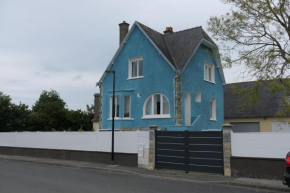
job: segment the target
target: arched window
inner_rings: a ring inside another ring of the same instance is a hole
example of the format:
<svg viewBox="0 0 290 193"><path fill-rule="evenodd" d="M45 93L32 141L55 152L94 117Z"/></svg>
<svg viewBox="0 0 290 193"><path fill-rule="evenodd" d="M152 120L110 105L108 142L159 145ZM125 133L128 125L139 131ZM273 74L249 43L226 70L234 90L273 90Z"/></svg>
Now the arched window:
<svg viewBox="0 0 290 193"><path fill-rule="evenodd" d="M170 118L170 107L168 99L162 94L158 93L157 93L149 96L145 101L143 109L143 118Z"/></svg>

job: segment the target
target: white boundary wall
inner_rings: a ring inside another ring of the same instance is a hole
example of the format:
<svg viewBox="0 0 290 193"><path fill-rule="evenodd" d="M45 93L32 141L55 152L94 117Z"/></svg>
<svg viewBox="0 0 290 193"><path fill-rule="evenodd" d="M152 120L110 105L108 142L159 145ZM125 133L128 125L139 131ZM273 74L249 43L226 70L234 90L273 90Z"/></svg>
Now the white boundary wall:
<svg viewBox="0 0 290 193"><path fill-rule="evenodd" d="M0 146L14 147L35 148L50 149L73 150L88 151L111 152L111 138L112 134L111 131L97 131L95 132L16 132L0 133ZM144 153L144 149L149 149L149 131L115 131L115 152L124 153L137 153L141 154ZM139 146L139 152L137 151Z"/></svg>
<svg viewBox="0 0 290 193"><path fill-rule="evenodd" d="M247 133L235 133L231 132L231 141L232 155L233 157L266 158L280 158L285 159L286 155L290 150L290 133L281 133L271 132L267 133L265 132L253 133L255 132Z"/></svg>

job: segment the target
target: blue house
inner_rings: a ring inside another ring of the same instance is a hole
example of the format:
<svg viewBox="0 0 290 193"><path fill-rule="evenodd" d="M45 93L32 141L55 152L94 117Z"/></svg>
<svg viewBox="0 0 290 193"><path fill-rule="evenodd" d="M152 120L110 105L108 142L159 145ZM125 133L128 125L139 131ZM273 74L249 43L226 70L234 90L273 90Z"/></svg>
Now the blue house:
<svg viewBox="0 0 290 193"><path fill-rule="evenodd" d="M201 27L197 27L177 32L173 32L172 27L167 27L163 34L156 31L138 22L134 23L129 31L129 24L125 22L120 24L120 45L116 53L106 69L115 71L115 99L112 98L113 92L113 74L109 73L104 73L97 84L100 89L100 113L99 117L100 125L100 129L111 129L112 125L112 117L115 116L115 129L147 129L153 125L161 129L174 130L186 130L195 131L215 129L221 129L224 122L223 99L223 87L225 80L220 60L218 56L218 49L216 45ZM115 100L115 115L112 114L112 100Z"/></svg>

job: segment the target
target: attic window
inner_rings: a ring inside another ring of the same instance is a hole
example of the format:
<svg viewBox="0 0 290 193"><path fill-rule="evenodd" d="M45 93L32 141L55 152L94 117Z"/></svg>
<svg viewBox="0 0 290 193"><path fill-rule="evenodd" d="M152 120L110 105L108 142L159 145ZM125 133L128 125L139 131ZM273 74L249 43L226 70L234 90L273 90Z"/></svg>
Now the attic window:
<svg viewBox="0 0 290 193"><path fill-rule="evenodd" d="M214 83L215 83L215 78L214 65L211 64L206 62L204 64L204 80Z"/></svg>
<svg viewBox="0 0 290 193"><path fill-rule="evenodd" d="M129 66L128 79L141 78L143 77L143 58L141 57L137 58L131 59L129 61Z"/></svg>

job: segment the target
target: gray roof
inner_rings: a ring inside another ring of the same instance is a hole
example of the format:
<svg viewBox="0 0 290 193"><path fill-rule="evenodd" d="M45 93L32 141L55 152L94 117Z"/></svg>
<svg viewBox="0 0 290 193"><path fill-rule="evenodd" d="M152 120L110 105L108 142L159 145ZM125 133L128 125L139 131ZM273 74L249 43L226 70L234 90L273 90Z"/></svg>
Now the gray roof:
<svg viewBox="0 0 290 193"><path fill-rule="evenodd" d="M277 112L284 110L283 100L285 95L284 96L284 91L278 91L274 93L269 89L268 85L269 81L265 81L261 82L261 84L258 88L258 100L257 104L244 105L244 95L239 92L236 92L236 89L250 88L255 86L257 82L253 81L254 82L244 82L238 83L228 84L224 86L224 118L246 118L271 117L275 117Z"/></svg>
<svg viewBox="0 0 290 193"><path fill-rule="evenodd" d="M200 44L203 44L211 48L217 48L216 44L212 40L201 27L197 27L177 32L170 34L162 34L136 21L131 28L119 47L113 58L110 62L106 70L109 70L114 63L115 60L119 54L126 43L130 35L133 31L136 26L138 26L144 34L154 46L158 50L162 56L173 69L176 73L182 73L188 63L193 55ZM225 84L225 80L222 67L221 62L219 57L214 57L217 64L218 71L222 80L223 84ZM96 84L97 86L101 84L103 80L107 73L103 73L102 77L100 79ZM214 49L213 52L218 54L218 49Z"/></svg>
<svg viewBox="0 0 290 193"><path fill-rule="evenodd" d="M160 50L164 55L174 66L178 70L182 70L187 63L191 56L199 45L202 39L205 39L211 43L215 45L215 43L213 42L202 28L201 26L177 32L165 34L162 34L138 22L138 23L154 43Z"/></svg>

